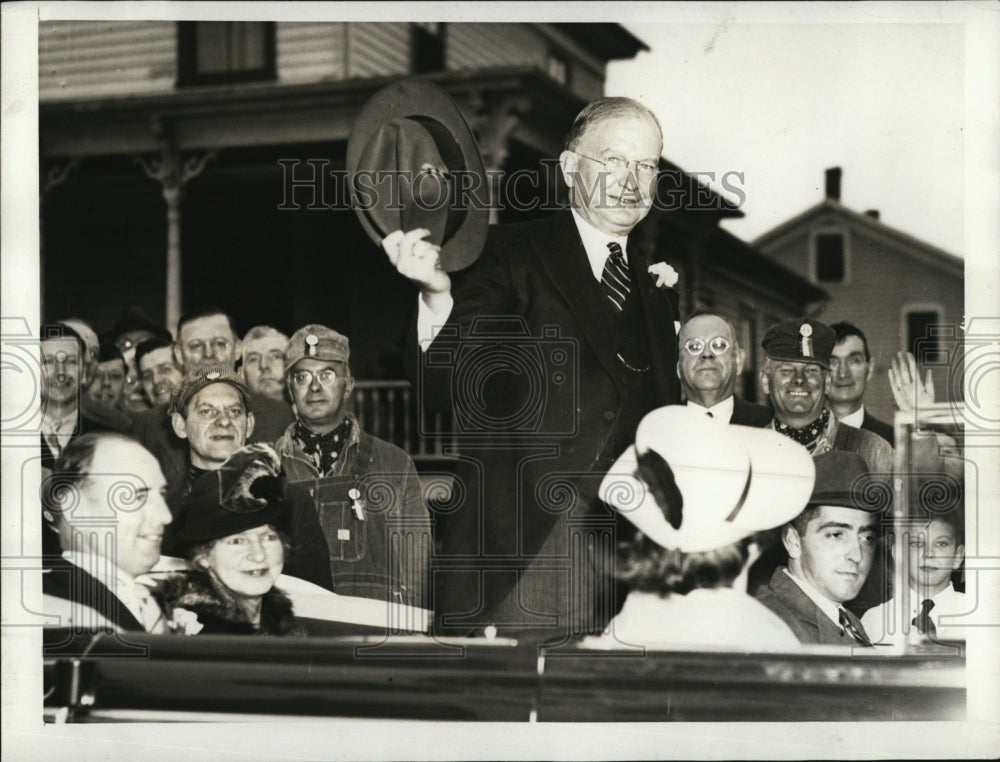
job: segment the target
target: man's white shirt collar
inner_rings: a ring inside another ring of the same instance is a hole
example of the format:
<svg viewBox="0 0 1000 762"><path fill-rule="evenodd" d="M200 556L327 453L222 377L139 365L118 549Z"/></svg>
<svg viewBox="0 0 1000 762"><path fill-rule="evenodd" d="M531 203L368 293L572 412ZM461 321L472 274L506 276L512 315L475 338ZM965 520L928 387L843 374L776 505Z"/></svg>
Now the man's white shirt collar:
<svg viewBox="0 0 1000 762"><path fill-rule="evenodd" d="M161 614L162 621L162 613L155 601L149 594L148 588L104 557L94 554L77 551L64 551L61 557L89 574L108 588L134 616L137 621L144 624L144 605ZM151 630L155 632L162 631L162 625Z"/></svg>
<svg viewBox="0 0 1000 762"><path fill-rule="evenodd" d="M585 249L595 279L600 282L609 253L608 243L613 241L619 243L627 262L627 236L612 236L597 229L581 217L575 209L571 209L573 217Z"/></svg>
<svg viewBox="0 0 1000 762"><path fill-rule="evenodd" d="M734 398L731 396L709 408L707 408L692 400L687 400L687 406L691 408L696 412L704 414L709 412L712 414L711 418L720 422L728 424L731 420L734 410Z"/></svg>
<svg viewBox="0 0 1000 762"><path fill-rule="evenodd" d="M818 591L807 581L794 575L788 567L784 567L784 571L817 606L817 607L840 628L840 614L841 604L832 601L824 596Z"/></svg>
<svg viewBox="0 0 1000 762"><path fill-rule="evenodd" d="M842 423L857 428L861 428L865 413L863 404L858 410L846 416L837 419Z"/></svg>

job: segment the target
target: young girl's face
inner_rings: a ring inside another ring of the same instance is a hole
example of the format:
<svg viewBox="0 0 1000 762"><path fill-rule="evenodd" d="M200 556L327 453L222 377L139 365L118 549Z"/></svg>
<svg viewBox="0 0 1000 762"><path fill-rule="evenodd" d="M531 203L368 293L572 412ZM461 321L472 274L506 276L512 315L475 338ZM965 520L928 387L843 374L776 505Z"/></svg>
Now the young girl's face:
<svg viewBox="0 0 1000 762"><path fill-rule="evenodd" d="M965 546L958 544L956 534L946 522L939 520L933 520L927 524L912 531L909 540L909 585L922 596L933 595L947 587L950 581L950 574L961 564Z"/></svg>

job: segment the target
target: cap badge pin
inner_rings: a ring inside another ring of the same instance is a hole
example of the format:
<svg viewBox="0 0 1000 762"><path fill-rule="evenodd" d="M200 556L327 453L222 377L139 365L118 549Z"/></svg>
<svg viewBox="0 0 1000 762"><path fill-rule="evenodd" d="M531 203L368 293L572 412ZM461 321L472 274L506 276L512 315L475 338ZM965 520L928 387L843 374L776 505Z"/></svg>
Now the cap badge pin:
<svg viewBox="0 0 1000 762"><path fill-rule="evenodd" d="M204 376L209 380L215 380L217 379L222 375L217 371L211 371Z"/></svg>
<svg viewBox="0 0 1000 762"><path fill-rule="evenodd" d="M812 336L813 330L811 325L807 323L803 323L800 327L799 332L802 338L801 341L801 354L805 357L812 357L811 341L810 337Z"/></svg>
<svg viewBox="0 0 1000 762"><path fill-rule="evenodd" d="M360 491L356 488L349 489L348 496L351 501L351 508L356 517L360 521L366 521L365 502L361 497Z"/></svg>
<svg viewBox="0 0 1000 762"><path fill-rule="evenodd" d="M309 334L305 337L306 349L306 354L309 356L316 356L319 339L315 334Z"/></svg>

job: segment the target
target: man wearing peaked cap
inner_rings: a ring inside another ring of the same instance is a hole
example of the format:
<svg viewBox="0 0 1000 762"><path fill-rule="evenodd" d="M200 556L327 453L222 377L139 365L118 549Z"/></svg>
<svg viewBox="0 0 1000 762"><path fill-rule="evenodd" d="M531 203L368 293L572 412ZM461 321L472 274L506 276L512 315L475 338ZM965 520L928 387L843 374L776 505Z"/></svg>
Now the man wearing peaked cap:
<svg viewBox="0 0 1000 762"><path fill-rule="evenodd" d="M843 606L858 595L872 567L881 512L889 506L887 485L872 480L863 459L854 452L833 451L817 456L815 488L804 511L784 527L782 539L789 556L788 565L775 570L767 587L757 591L757 599L783 619L803 643L868 647L872 645L857 616Z"/></svg>
<svg viewBox="0 0 1000 762"><path fill-rule="evenodd" d="M451 267L446 245L439 251L431 224L389 232L381 242L392 265L420 289L407 359L424 407L454 414L456 433L478 443L465 448L456 479L466 500L442 522L438 546L449 567L434 577L437 632L458 636L497 630L503 635L558 639L604 630L615 583L602 572L610 563L603 545L598 549L579 537L570 516L615 522L595 494L600 477L632 441L636 425L650 409L679 402L677 351L678 293L672 288L676 275L666 263L657 261L630 235L651 209L664 137L657 118L642 102L611 96L587 104L569 127L559 161L571 208L522 224L491 226L482 253L463 268ZM556 474L567 474L576 505L564 511L545 506L546 486ZM582 592L572 588L566 570L554 568L549 558L569 558L572 547L583 547L573 581L592 580ZM497 338L482 338L485 315L512 327ZM531 366L508 372L512 358L524 358ZM522 411L531 411L530 425L514 425ZM574 351L548 351L564 340ZM539 448L554 454L536 457L528 448ZM528 356L521 350L533 346L540 350ZM505 558L506 568L498 568L496 557Z"/></svg>
<svg viewBox="0 0 1000 762"><path fill-rule="evenodd" d="M774 409L772 428L806 447L815 456L833 450L845 450L859 453L873 473L891 474L893 465L893 450L883 439L868 432L838 422L827 404L825 394L829 379L830 358L835 342L835 333L831 328L814 319L802 318L777 323L769 329L762 342L766 357L761 374L762 387L768 395Z"/></svg>
<svg viewBox="0 0 1000 762"><path fill-rule="evenodd" d="M427 606L427 580L431 545L429 516L413 461L402 449L364 432L348 406L354 383L349 367L350 351L349 338L326 326L311 323L296 331L287 342L285 380L296 418L275 444L295 496L308 502L319 521L328 549L329 571L335 593L422 606Z"/></svg>

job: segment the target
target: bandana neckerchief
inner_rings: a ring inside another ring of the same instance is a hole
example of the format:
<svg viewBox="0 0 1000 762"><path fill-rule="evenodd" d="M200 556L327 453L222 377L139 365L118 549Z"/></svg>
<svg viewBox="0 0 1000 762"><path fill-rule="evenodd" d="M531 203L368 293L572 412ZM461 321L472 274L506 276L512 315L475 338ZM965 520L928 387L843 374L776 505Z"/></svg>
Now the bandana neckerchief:
<svg viewBox="0 0 1000 762"><path fill-rule="evenodd" d="M325 434L316 434L306 427L301 420L297 420L293 433L293 440L307 457L311 459L321 476L329 475L351 435L351 421L348 417L334 429Z"/></svg>
<svg viewBox="0 0 1000 762"><path fill-rule="evenodd" d="M814 445L816 441L824 430L829 420L830 412L829 408L825 408L819 418L802 428L797 429L782 423L776 419L774 421L774 427L776 431L788 437L809 449Z"/></svg>

